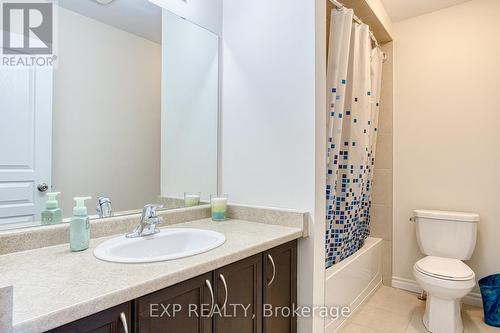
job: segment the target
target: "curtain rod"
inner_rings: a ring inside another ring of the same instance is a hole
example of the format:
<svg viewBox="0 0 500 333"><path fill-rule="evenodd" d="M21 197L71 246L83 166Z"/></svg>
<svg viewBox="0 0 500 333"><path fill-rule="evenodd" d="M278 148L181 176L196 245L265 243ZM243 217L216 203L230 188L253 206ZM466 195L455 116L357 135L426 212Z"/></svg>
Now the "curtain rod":
<svg viewBox="0 0 500 333"><path fill-rule="evenodd" d="M387 59L385 52L383 52L381 45L380 45L372 31L373 30L369 30L369 34L376 47L380 49L382 52L384 57L383 61L384 63ZM336 0L329 0L338 10L345 9L348 8L342 3ZM364 22L358 17L354 14L353 15L353 20L359 24L364 24Z"/></svg>

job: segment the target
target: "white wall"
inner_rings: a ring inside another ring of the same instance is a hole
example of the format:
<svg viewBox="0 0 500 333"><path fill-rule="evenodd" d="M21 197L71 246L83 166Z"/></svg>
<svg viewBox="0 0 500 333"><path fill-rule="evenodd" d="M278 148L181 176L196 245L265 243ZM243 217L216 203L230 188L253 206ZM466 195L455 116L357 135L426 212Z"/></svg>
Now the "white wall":
<svg viewBox="0 0 500 333"><path fill-rule="evenodd" d="M222 12L223 0L150 0L151 2L172 12L213 32L220 36L222 33L223 20L222 22Z"/></svg>
<svg viewBox="0 0 500 333"><path fill-rule="evenodd" d="M439 209L476 212L480 214L478 241L472 260L468 263L479 278L488 274L500 273L500 244L499 240L500 230L500 179L498 175L500 162L500 130L500 107L498 103L500 92L500 46L497 35L500 30L500 0L475 0L457 6L403 21L394 25L395 41L395 109L394 260L394 276L413 279L412 266L421 256L416 242L414 225L407 221L415 208Z"/></svg>
<svg viewBox="0 0 500 333"><path fill-rule="evenodd" d="M60 7L59 12L59 34L58 67L54 72L53 155L53 185L55 190L63 192L61 203L67 217L72 214L73 196L90 195L95 198L100 195L109 196L112 200L115 211L142 207L145 203L155 201L160 192L160 91L161 69L161 46L147 40L117 29ZM89 213L94 210L89 202Z"/></svg>
<svg viewBox="0 0 500 333"><path fill-rule="evenodd" d="M310 210L314 203L314 100L315 96L314 73L314 4L298 0L282 0L270 2L265 0L251 1L236 0L224 2L223 89L222 141L223 179L223 190L229 193L233 202Z"/></svg>
<svg viewBox="0 0 500 333"><path fill-rule="evenodd" d="M299 0L253 0L229 0L224 2L223 11L224 32L223 61L222 161L222 189L229 194L230 201L247 204L300 209L310 211L315 217L316 173L316 100L315 2ZM324 264L324 212L319 214L319 225L311 225L311 236L299 243L299 305L323 304ZM317 332L323 329L323 322L313 323L309 320L299 320L298 332ZM325 36L323 31L321 42L320 59L325 53L324 42ZM320 148L322 159L319 169L324 168L324 150ZM321 184L321 198L324 198L324 180ZM321 122L319 133L324 133L325 124ZM320 105L324 105L324 98L320 98ZM324 144L324 136L318 141ZM324 66L319 72L324 74Z"/></svg>
<svg viewBox="0 0 500 333"><path fill-rule="evenodd" d="M161 190L162 197L182 197L184 192L201 192L203 200L209 199L210 193L217 193L218 111L219 40L218 36L163 9L163 72L162 87Z"/></svg>

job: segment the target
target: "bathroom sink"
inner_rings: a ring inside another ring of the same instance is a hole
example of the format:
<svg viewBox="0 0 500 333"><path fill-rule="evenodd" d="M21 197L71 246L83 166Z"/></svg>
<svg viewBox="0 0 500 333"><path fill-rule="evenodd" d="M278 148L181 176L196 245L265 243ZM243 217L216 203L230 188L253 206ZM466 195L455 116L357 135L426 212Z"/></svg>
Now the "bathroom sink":
<svg viewBox="0 0 500 333"><path fill-rule="evenodd" d="M161 229L161 232L150 236L134 238L127 238L124 236L117 237L106 241L96 247L93 254L99 259L106 261L125 263L143 263L163 261L177 259L194 255L209 251L221 245L225 242L225 235L214 231L198 229L178 228L167 229Z"/></svg>

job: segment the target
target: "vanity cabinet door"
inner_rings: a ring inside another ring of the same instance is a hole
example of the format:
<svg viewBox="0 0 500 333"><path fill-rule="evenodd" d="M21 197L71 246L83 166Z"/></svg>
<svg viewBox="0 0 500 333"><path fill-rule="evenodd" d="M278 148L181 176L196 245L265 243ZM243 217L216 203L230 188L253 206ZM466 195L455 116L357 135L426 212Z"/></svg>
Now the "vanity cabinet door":
<svg viewBox="0 0 500 333"><path fill-rule="evenodd" d="M182 332L189 333L212 333L212 320L209 316L210 309L214 303L214 293L212 279L212 272L200 276L137 299L135 302L136 324L136 333L178 333Z"/></svg>
<svg viewBox="0 0 500 333"><path fill-rule="evenodd" d="M267 251L263 254L263 300L264 306L263 333L296 333L296 318L293 316L282 316L282 312L278 311L279 316L274 315L277 311L274 311L277 307L287 307L293 310L294 303L296 305L297 291L297 242L293 241ZM267 315L273 311L273 315Z"/></svg>
<svg viewBox="0 0 500 333"><path fill-rule="evenodd" d="M216 270L214 273L214 282L215 286L217 303L216 310L214 314L214 327L215 333L262 333L262 253L254 256Z"/></svg>
<svg viewBox="0 0 500 333"><path fill-rule="evenodd" d="M131 320L131 303L125 303L109 309L79 320L47 332L48 333L127 333L131 332L130 328L132 327Z"/></svg>

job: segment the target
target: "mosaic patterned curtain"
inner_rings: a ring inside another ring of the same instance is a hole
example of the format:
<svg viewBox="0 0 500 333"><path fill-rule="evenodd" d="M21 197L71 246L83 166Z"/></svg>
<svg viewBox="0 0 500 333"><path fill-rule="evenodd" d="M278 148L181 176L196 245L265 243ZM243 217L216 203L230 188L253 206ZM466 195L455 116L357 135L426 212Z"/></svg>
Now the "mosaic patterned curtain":
<svg viewBox="0 0 500 333"><path fill-rule="evenodd" d="M327 123L327 164L326 207L327 211L326 222L326 268L350 256L362 247L369 233L372 182L375 154L383 53L377 48L372 48L368 25L353 23L353 11L349 9L332 10L327 75L329 101Z"/></svg>

